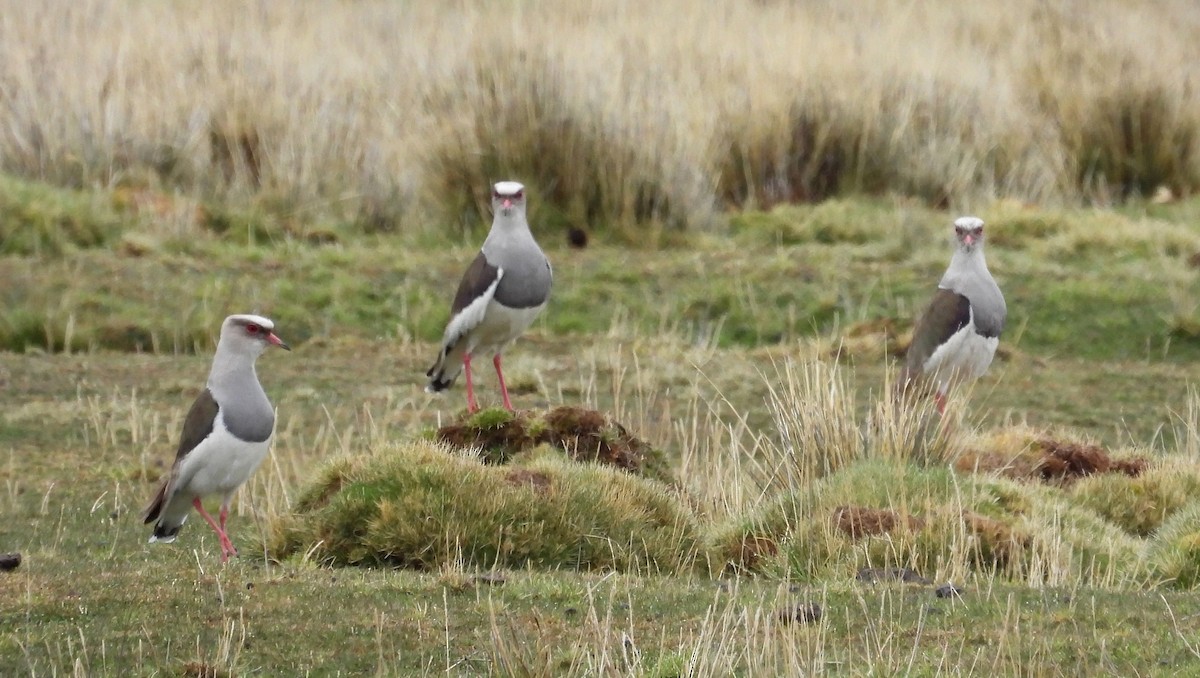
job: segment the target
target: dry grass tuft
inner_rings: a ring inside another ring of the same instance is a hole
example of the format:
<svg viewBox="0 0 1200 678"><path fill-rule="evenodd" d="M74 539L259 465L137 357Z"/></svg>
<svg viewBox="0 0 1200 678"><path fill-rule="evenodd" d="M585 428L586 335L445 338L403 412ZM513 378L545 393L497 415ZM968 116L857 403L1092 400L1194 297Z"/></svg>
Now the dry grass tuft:
<svg viewBox="0 0 1200 678"><path fill-rule="evenodd" d="M1164 188L1182 196L1200 187L1200 95L1189 85L1198 71L1191 42L1200 18L1194 4L1178 1L1146 6L1111 0L1086 7L1023 0L1000 9L935 2L916 7L876 1L841 7L810 4L720 2L699 13L680 0L657 3L572 1L539 7L481 4L402 7L382 0L297 6L276 0L249 7L227 0L199 5L85 1L9 6L1 33L0 79L10 94L0 101L0 170L66 186L125 185L281 207L283 213L330 214L367 230L458 230L477 223L490 181L514 176L532 185L536 220L555 227L610 225L639 240L672 228L704 229L720 222L726 208L818 200L850 192L910 194L931 205L965 205L1001 195L1027 202L1090 200L1103 203Z"/></svg>

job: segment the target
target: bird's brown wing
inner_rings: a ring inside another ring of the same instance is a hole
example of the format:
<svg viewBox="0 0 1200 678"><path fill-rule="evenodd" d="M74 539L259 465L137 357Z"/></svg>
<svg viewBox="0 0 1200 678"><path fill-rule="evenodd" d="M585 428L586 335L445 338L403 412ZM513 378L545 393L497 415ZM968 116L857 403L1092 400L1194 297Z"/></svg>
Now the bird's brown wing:
<svg viewBox="0 0 1200 678"><path fill-rule="evenodd" d="M154 496L141 516L145 524L157 520L172 492L172 485L177 475L181 462L195 447L212 433L219 408L210 390L206 388L195 400L186 416L175 461L170 472L165 475Z"/></svg>
<svg viewBox="0 0 1200 678"><path fill-rule="evenodd" d="M210 390L206 388L197 398L191 407L185 419L176 458L176 464L201 442L212 433L219 408Z"/></svg>
<svg viewBox="0 0 1200 678"><path fill-rule="evenodd" d="M500 274L498 268L490 264L481 250L467 270L461 280L452 305L452 315L456 315L482 296L495 284Z"/></svg>
<svg viewBox="0 0 1200 678"><path fill-rule="evenodd" d="M941 345L970 322L970 303L967 297L950 290L938 288L929 305L920 317L914 329L913 338L906 354L905 369L906 376L911 378L921 373L926 362Z"/></svg>

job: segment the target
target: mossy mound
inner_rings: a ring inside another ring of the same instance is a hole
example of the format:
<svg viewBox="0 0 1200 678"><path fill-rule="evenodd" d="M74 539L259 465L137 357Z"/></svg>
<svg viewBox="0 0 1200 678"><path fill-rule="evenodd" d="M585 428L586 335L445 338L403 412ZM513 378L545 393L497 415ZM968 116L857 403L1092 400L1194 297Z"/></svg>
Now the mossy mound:
<svg viewBox="0 0 1200 678"><path fill-rule="evenodd" d="M303 557L329 564L430 569L452 564L487 567L632 571L642 573L681 573L706 563L696 519L664 484L600 465L575 463L548 447L506 466L486 465L478 459L454 453L436 442L417 441L389 444L368 455L342 458L329 463L302 493L292 512L273 521L266 548L273 558Z"/></svg>
<svg viewBox="0 0 1200 678"><path fill-rule="evenodd" d="M711 544L725 570L816 580L846 580L862 569L908 568L930 579L960 579L974 572L1034 585L1063 585L1077 581L1097 586L1132 586L1163 585L1184 588L1200 587L1200 501L1200 465L1189 455L1160 455L1137 449L1113 450L1065 435L1018 426L995 429L961 442L962 455L946 466L923 466L875 456L859 459L808 485L781 491L755 512L714 529Z"/></svg>
<svg viewBox="0 0 1200 678"><path fill-rule="evenodd" d="M65 189L0 174L0 254L52 256L65 254L76 250L103 246L118 236L123 224L122 216L98 193Z"/></svg>
<svg viewBox="0 0 1200 678"><path fill-rule="evenodd" d="M1161 525L1147 550L1146 558L1152 573L1160 584L1186 589L1200 586L1200 501L1193 501L1184 508L1176 512Z"/></svg>
<svg viewBox="0 0 1200 678"><path fill-rule="evenodd" d="M1018 581L1059 582L1079 577L1092 582L1144 581L1138 540L1067 497L1061 489L984 475L959 474L948 468L922 467L872 458L852 464L802 490L782 494L755 515L717 530L714 546L729 570L783 575L808 580L847 579L863 568L910 568L930 578L960 578L973 571L997 574Z"/></svg>
<svg viewBox="0 0 1200 678"><path fill-rule="evenodd" d="M442 427L436 433L436 439L456 449L479 450L481 458L488 464L506 464L523 454L547 443L576 461L604 464L641 476L669 483L674 480L664 453L628 432L623 426L601 412L572 406L560 406L544 412L525 411L511 412L497 408L484 410Z"/></svg>

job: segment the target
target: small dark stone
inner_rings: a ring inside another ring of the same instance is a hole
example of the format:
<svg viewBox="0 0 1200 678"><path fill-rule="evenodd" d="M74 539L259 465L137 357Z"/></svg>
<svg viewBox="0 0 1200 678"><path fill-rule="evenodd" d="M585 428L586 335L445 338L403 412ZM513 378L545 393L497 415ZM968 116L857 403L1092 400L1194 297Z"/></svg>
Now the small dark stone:
<svg viewBox="0 0 1200 678"><path fill-rule="evenodd" d="M901 581L907 583L912 583L928 585L933 582L915 571L908 568L861 568L856 575L856 580L868 583L883 581Z"/></svg>
<svg viewBox="0 0 1200 678"><path fill-rule="evenodd" d="M578 227L570 227L567 234L568 244L572 247L581 249L587 246L589 238L587 231Z"/></svg>
<svg viewBox="0 0 1200 678"><path fill-rule="evenodd" d="M785 625L789 625L794 623L801 624L808 624L818 621L822 615L822 609L819 604L808 602L810 603L801 603L789 608L782 609L777 614L777 618Z"/></svg>
<svg viewBox="0 0 1200 678"><path fill-rule="evenodd" d="M569 607L564 609L564 614L568 616L573 616L578 614L578 610L573 607Z"/></svg>
<svg viewBox="0 0 1200 678"><path fill-rule="evenodd" d="M246 587L247 590L253 590L254 586L254 582L247 582Z"/></svg>
<svg viewBox="0 0 1200 678"><path fill-rule="evenodd" d="M716 587L723 592L727 592L731 590L731 585L726 581L716 581Z"/></svg>
<svg viewBox="0 0 1200 678"><path fill-rule="evenodd" d="M939 598L960 598L962 595L962 590L951 583L948 583L935 589L935 595Z"/></svg>
<svg viewBox="0 0 1200 678"><path fill-rule="evenodd" d="M11 571L19 567L22 561L22 555L19 553L10 553L6 554L0 554L0 571Z"/></svg>
<svg viewBox="0 0 1200 678"><path fill-rule="evenodd" d="M927 605L924 609L926 614L933 615L939 615L943 613L943 611L941 608L931 605Z"/></svg>

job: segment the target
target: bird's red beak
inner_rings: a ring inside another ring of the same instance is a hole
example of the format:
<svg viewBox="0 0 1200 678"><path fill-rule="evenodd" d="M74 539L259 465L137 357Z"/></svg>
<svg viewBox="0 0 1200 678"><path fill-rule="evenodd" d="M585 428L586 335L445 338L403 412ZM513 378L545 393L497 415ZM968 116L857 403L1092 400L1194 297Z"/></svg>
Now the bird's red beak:
<svg viewBox="0 0 1200 678"><path fill-rule="evenodd" d="M504 197L501 204L504 209L512 208L514 202L513 198L509 197Z"/></svg>
<svg viewBox="0 0 1200 678"><path fill-rule="evenodd" d="M970 234L963 235L963 243L969 246L974 244L975 240L974 236Z"/></svg>
<svg viewBox="0 0 1200 678"><path fill-rule="evenodd" d="M285 350L290 350L290 346L287 345L279 336L272 332L269 332L266 337L269 343L277 346Z"/></svg>

